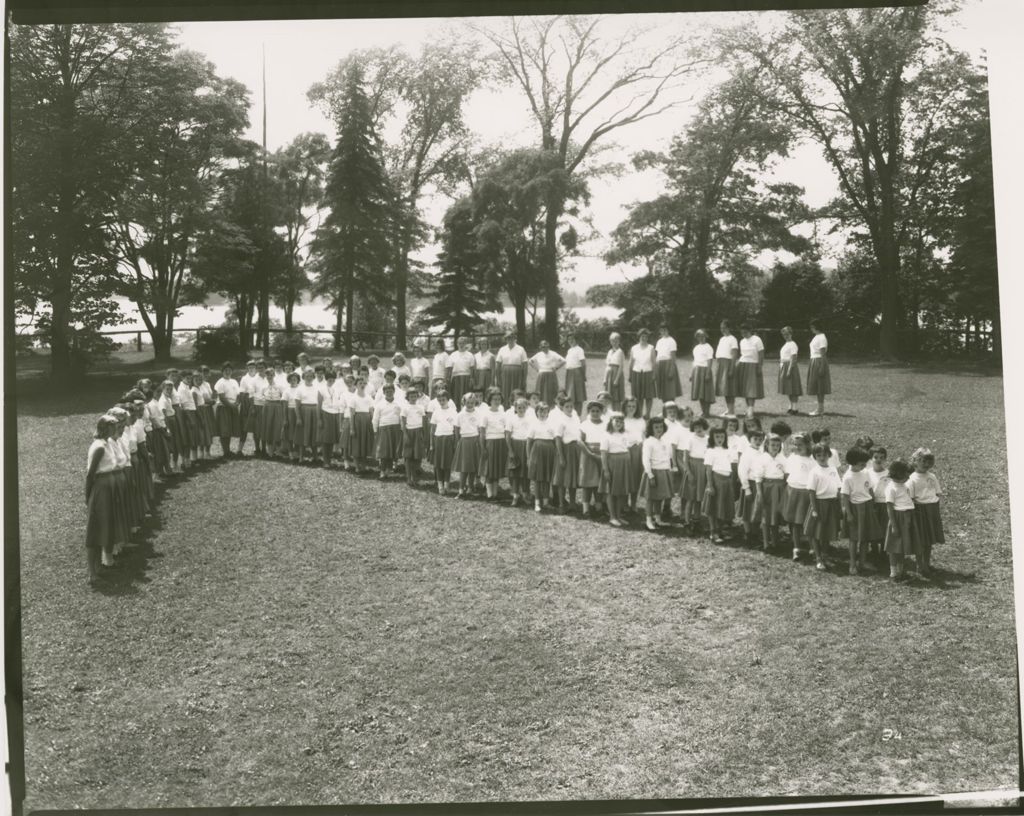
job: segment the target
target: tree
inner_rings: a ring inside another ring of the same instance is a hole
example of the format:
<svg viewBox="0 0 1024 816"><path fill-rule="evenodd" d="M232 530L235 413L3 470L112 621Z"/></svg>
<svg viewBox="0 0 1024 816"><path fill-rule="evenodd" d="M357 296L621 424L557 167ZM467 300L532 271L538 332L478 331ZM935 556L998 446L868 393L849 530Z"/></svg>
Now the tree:
<svg viewBox="0 0 1024 816"><path fill-rule="evenodd" d="M356 291L375 301L386 300L391 287L387 270L393 259L392 231L396 217L395 199L383 166L380 141L375 127L369 98L364 90L362 72L358 64L352 63L347 66L338 120L338 141L332 155L323 202L330 212L317 231L314 243L318 274L314 292L327 298L336 314L335 349L339 348L342 314L345 314L345 347L352 348L353 316Z"/></svg>
<svg viewBox="0 0 1024 816"><path fill-rule="evenodd" d="M789 12L786 25L776 34L762 35L748 28L729 37L723 45L731 54L745 53L775 86L779 105L806 134L817 141L837 175L845 202L867 231L878 266L881 302L880 353L888 359L899 355L898 331L903 313L900 295L901 271L901 228L914 182L904 183L911 136L918 137L918 149L927 148L931 120L944 108L946 93L916 95L913 78L925 70L939 47L929 36L929 25L940 10L922 6ZM918 121L923 131L909 126Z"/></svg>
<svg viewBox="0 0 1024 816"><path fill-rule="evenodd" d="M645 43L656 33L651 29L634 28L606 38L606 30L618 23L596 17L558 16L552 17L510 18L502 29L477 28L495 47L505 78L523 90L540 133L540 148L556 157L558 167L571 178L586 174L585 162L610 133L658 115L683 101L676 92L703 61L688 50L683 36L671 37L652 47ZM545 338L554 346L559 342L558 312L561 305L556 235L565 203L556 186L545 203L544 254L540 261L545 293Z"/></svg>
<svg viewBox="0 0 1024 816"><path fill-rule="evenodd" d="M806 331L808 320L817 318L826 319L831 318L833 297L824 272L817 259L812 256L799 259L791 263L776 262L764 287L760 315L761 323L776 330L790 324L798 334Z"/></svg>
<svg viewBox="0 0 1024 816"><path fill-rule="evenodd" d="M113 319L113 269L102 248L102 231L110 199L128 179L142 113L154 103L143 78L165 58L171 47L166 26L141 24L76 25L10 26L11 219L15 227L12 243L15 298L23 314L37 315L48 308L46 325L51 353L51 374L63 378L72 372L71 338L76 322L93 331Z"/></svg>
<svg viewBox="0 0 1024 816"><path fill-rule="evenodd" d="M169 360L175 319L179 308L195 290L188 286L191 259L199 235L207 226L218 191L219 179L229 160L239 157L244 149L239 135L247 125L248 91L239 81L217 77L213 64L195 52L177 51L149 70L144 78L150 99L159 100L145 110L134 144L132 176L113 199L111 217L107 229L109 248L123 274L122 293L133 299L153 342L156 360Z"/></svg>
<svg viewBox="0 0 1024 816"><path fill-rule="evenodd" d="M339 122L345 99L342 89L350 66L355 64L367 80L371 116L378 131L395 130L398 134L395 140L382 146L385 164L400 216L396 221L393 284L397 347L406 347L407 301L414 264L409 254L422 244L425 233L419 214L420 200L429 187L449 190L465 176L465 154L470 138L462 115L465 101L481 82L483 65L476 43L450 37L426 44L414 58L395 48L362 50L347 56L324 82L312 86L308 96Z"/></svg>
<svg viewBox="0 0 1024 816"><path fill-rule="evenodd" d="M291 143L275 152L270 158L271 172L277 183L289 263L288 269L279 278L273 293L274 300L284 310L284 327L287 332L292 332L294 307L302 292L310 283L303 266L303 250L312 222L319 219L319 205L323 197L325 171L331 152L327 137L318 133L304 133L295 137Z"/></svg>
<svg viewBox="0 0 1024 816"><path fill-rule="evenodd" d="M421 321L431 324L442 324L447 332L453 333L456 340L462 334L472 331L484 321L483 314L501 309L501 305L492 288L488 287L484 273L485 265L474 223L474 205L470 196L458 200L449 207L445 214L440 238L442 249L438 258L439 271L433 300L421 315Z"/></svg>
<svg viewBox="0 0 1024 816"><path fill-rule="evenodd" d="M633 205L612 234L613 243L605 258L608 263L644 263L649 274L630 283L621 307L636 319L667 321L673 330L704 324L721 310L722 284L733 272L749 278L748 260L765 250L785 250L798 254L807 250L810 243L791 229L811 216L802 201L802 189L792 184L767 180L774 159L787 153L793 133L786 120L765 103L766 90L755 73L739 71L704 97L691 124L674 138L667 154L643 153L633 158L637 168L658 167L666 176L666 191L655 199Z"/></svg>

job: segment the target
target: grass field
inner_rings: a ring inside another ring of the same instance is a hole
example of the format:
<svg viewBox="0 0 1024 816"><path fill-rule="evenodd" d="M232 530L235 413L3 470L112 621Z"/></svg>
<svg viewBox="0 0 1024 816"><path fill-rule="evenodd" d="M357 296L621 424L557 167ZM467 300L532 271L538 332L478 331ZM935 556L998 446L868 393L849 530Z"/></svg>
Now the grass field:
<svg viewBox="0 0 1024 816"><path fill-rule="evenodd" d="M945 792L1017 787L1017 749L1014 623L1001 378L968 372L835 364L828 425L840 447L865 432L902 455L925 443L936 451L949 543L934 554L938 580L892 586L879 573L855 577L736 547L717 548L674 532L663 534L438 497L430 491L256 459L231 460L168 487L146 538L105 592L88 589L82 549L84 465L92 421L126 381L94 379L76 394L26 389L18 403L27 808L186 806Z"/></svg>

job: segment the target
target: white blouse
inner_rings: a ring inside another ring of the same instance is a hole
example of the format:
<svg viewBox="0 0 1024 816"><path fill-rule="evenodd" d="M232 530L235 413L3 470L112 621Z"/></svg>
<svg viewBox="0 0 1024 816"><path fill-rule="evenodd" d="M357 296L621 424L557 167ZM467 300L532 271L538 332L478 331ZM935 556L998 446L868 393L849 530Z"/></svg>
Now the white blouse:
<svg viewBox="0 0 1024 816"><path fill-rule="evenodd" d="M907 480L907 486L912 498L916 503L925 504L937 503L942 492L938 477L932 472L919 473L914 471Z"/></svg>
<svg viewBox="0 0 1024 816"><path fill-rule="evenodd" d="M669 470L671 465L671 445L665 441L665 435L660 439L650 436L643 441L641 459L645 473L649 473L655 470Z"/></svg>
<svg viewBox="0 0 1024 816"><path fill-rule="evenodd" d="M900 483L893 481L889 481L885 491L885 499L887 503L892 503L895 510L899 511L914 510L914 502L909 490L906 482Z"/></svg>
<svg viewBox="0 0 1024 816"><path fill-rule="evenodd" d="M565 363L565 358L555 352L549 350L546 352L537 352L530 360L536 367L539 372L552 372Z"/></svg>
<svg viewBox="0 0 1024 816"><path fill-rule="evenodd" d="M384 400L374 406L374 411L372 421L372 425L375 431L382 427L395 426L400 425L403 406L397 402Z"/></svg>
<svg viewBox="0 0 1024 816"><path fill-rule="evenodd" d="M704 456L704 467L710 466L713 473L725 476L732 475L732 469L728 449L719 447L707 449Z"/></svg>
<svg viewBox="0 0 1024 816"><path fill-rule="evenodd" d="M766 479L786 479L786 455L781 452L774 456L763 450L752 463L750 470L750 477L756 482L760 482Z"/></svg>
<svg viewBox="0 0 1024 816"><path fill-rule="evenodd" d="M485 439L490 440L504 440L507 427L507 420L505 411L500 409L496 411L490 409L483 412L483 415L480 421L480 427L485 431Z"/></svg>
<svg viewBox="0 0 1024 816"><path fill-rule="evenodd" d="M456 351L450 355L449 361L449 365L452 369L452 376L469 376L473 371L475 367L476 361L473 353L468 351Z"/></svg>
<svg viewBox="0 0 1024 816"><path fill-rule="evenodd" d="M401 408L401 417L405 419L406 428L409 430L418 430L423 427L425 415L425 406L422 402L413 403L405 402Z"/></svg>
<svg viewBox="0 0 1024 816"><path fill-rule="evenodd" d="M563 413L561 419L563 444L569 444L578 442L580 437L580 418L574 411L567 415Z"/></svg>
<svg viewBox="0 0 1024 816"><path fill-rule="evenodd" d="M430 361L425 358L414 358L410 359L408 365L413 379L420 378L427 380L430 375Z"/></svg>
<svg viewBox="0 0 1024 816"><path fill-rule="evenodd" d="M738 463L740 456L744 451L749 450L750 446L749 442L746 437L740 434L737 434L727 437L727 449L729 453L730 463Z"/></svg>
<svg viewBox="0 0 1024 816"><path fill-rule="evenodd" d="M810 353L810 358L818 358L822 356L822 352L827 350L828 345L826 336L822 333L814 336L809 345Z"/></svg>
<svg viewBox="0 0 1024 816"><path fill-rule="evenodd" d="M716 348L715 357L719 359L732 359L732 352L739 350L739 344L735 335L731 335L722 336L719 341Z"/></svg>
<svg viewBox="0 0 1024 816"><path fill-rule="evenodd" d="M694 367L708 367L714 356L714 352L710 344L706 343L702 343L694 347L692 353Z"/></svg>
<svg viewBox="0 0 1024 816"><path fill-rule="evenodd" d="M856 473L851 469L846 472L842 478L840 493L848 497L853 504L862 504L872 501L873 496L869 471L865 468Z"/></svg>
<svg viewBox="0 0 1024 816"><path fill-rule="evenodd" d="M783 364L796 361L798 354L798 346L794 341L790 340L785 343L780 350L780 364Z"/></svg>
<svg viewBox="0 0 1024 816"><path fill-rule="evenodd" d="M94 439L90 445L87 457L86 468L87 472L95 451L100 450L104 452L95 473L108 473L118 468L118 461L112 448L107 445L107 440L103 439Z"/></svg>
<svg viewBox="0 0 1024 816"><path fill-rule="evenodd" d="M745 338L741 339L739 345L740 355L739 362L748 363L759 363L759 353L764 351L763 343L757 335L753 335L749 338Z"/></svg>
<svg viewBox="0 0 1024 816"><path fill-rule="evenodd" d="M528 358L526 351L522 346L515 344L511 348L506 344L499 349L496 355L496 361L503 366L514 366L521 365L527 362Z"/></svg>
<svg viewBox="0 0 1024 816"><path fill-rule="evenodd" d="M625 356L623 351L621 348L609 349L609 350L606 356L606 367L617 366L621 369L624 367L625 361Z"/></svg>
<svg viewBox="0 0 1024 816"><path fill-rule="evenodd" d="M432 374L435 379L444 379L446 376L446 370L449 366L449 354L443 350L437 352L432 359Z"/></svg>
<svg viewBox="0 0 1024 816"><path fill-rule="evenodd" d="M625 433L630 447L637 445L642 445L646 434L646 421L638 417L625 418Z"/></svg>
<svg viewBox="0 0 1024 816"><path fill-rule="evenodd" d="M708 451L708 436L700 436L698 433L691 433L687 449L689 456L696 459L703 459Z"/></svg>
<svg viewBox="0 0 1024 816"><path fill-rule="evenodd" d="M314 383L307 384L304 382L297 386L297 391L301 404L306 405L317 405L319 401L320 392Z"/></svg>
<svg viewBox="0 0 1024 816"><path fill-rule="evenodd" d="M214 390L221 398L225 402L229 404L233 404L237 401L240 390L239 382L233 378L221 378L214 384Z"/></svg>
<svg viewBox="0 0 1024 816"><path fill-rule="evenodd" d="M655 344L656 361L665 361L673 359L678 349L675 339L670 336L658 338Z"/></svg>
<svg viewBox="0 0 1024 816"><path fill-rule="evenodd" d="M562 424L550 415L545 419L536 419L531 423L527 438L533 440L553 440L561 437L562 429Z"/></svg>
<svg viewBox="0 0 1024 816"><path fill-rule="evenodd" d="M604 422L594 423L588 419L587 421L581 421L580 428L581 440L589 446L600 445L603 437L607 435L607 430Z"/></svg>
<svg viewBox="0 0 1024 816"><path fill-rule="evenodd" d="M788 456L786 460L787 486L791 488L796 489L806 489L808 486L808 481L811 471L816 465L815 460L809 456L802 456L795 453Z"/></svg>
<svg viewBox="0 0 1024 816"><path fill-rule="evenodd" d="M348 396L348 407L351 414L360 413L372 413L374 406L372 398L365 394L361 396L357 393Z"/></svg>
<svg viewBox="0 0 1024 816"><path fill-rule="evenodd" d="M513 412L511 416L506 415L506 429L511 435L511 439L522 441L528 438L534 419L527 415L521 417Z"/></svg>
<svg viewBox="0 0 1024 816"><path fill-rule="evenodd" d="M575 369L584 366L586 358L583 348L577 345L568 349L565 357L567 369Z"/></svg>
<svg viewBox="0 0 1024 816"><path fill-rule="evenodd" d="M295 408L298 406L301 396L298 384L294 386L290 385L286 388L284 394L288 408Z"/></svg>
<svg viewBox="0 0 1024 816"><path fill-rule="evenodd" d="M435 436L453 436L455 424L458 418L458 413L453 405L450 401L446 407L437 406L435 410L431 413L431 418L430 422L433 427Z"/></svg>
<svg viewBox="0 0 1024 816"><path fill-rule="evenodd" d="M629 441L625 433L620 433L612 431L605 434L600 441L600 451L612 454L628 453L629 449Z"/></svg>
<svg viewBox="0 0 1024 816"><path fill-rule="evenodd" d="M866 468L870 479L875 502L884 504L886 500L885 496L887 487L891 483L888 473L888 468L881 471L876 471L872 468Z"/></svg>
<svg viewBox="0 0 1024 816"><path fill-rule="evenodd" d="M460 431L460 437L465 438L474 437L478 436L479 430L481 423L481 412L463 409L457 414L455 425Z"/></svg>
<svg viewBox="0 0 1024 816"><path fill-rule="evenodd" d="M631 370L639 372L644 372L653 371L654 365L654 361L653 357L654 347L649 344L645 346L637 344L630 349Z"/></svg>
<svg viewBox="0 0 1024 816"><path fill-rule="evenodd" d="M191 387L182 381L176 389L178 402L184 410L195 411L196 405L192 395Z"/></svg>
<svg viewBox="0 0 1024 816"><path fill-rule="evenodd" d="M837 498L840 492L841 486L840 476L834 467L828 466L824 467L816 466L811 470L808 480L807 488L813 490L816 497L820 499Z"/></svg>

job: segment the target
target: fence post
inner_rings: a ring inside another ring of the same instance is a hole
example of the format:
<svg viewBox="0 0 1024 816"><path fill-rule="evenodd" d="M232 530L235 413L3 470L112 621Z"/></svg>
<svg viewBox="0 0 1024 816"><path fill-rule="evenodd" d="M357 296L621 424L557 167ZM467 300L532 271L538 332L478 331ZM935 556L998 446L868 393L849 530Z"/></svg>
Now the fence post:
<svg viewBox="0 0 1024 816"><path fill-rule="evenodd" d="M142 351L142 331L137 332L136 343L137 351L140 352Z"/></svg>

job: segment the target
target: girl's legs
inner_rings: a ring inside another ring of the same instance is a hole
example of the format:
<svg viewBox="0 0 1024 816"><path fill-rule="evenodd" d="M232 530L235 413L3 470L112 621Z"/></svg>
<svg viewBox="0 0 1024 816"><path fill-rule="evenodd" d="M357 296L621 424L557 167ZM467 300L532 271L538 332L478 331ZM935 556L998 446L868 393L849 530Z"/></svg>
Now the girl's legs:
<svg viewBox="0 0 1024 816"><path fill-rule="evenodd" d="M726 397L727 413L730 415L735 415L735 397Z"/></svg>
<svg viewBox="0 0 1024 816"><path fill-rule="evenodd" d="M635 513L637 509L638 492L634 492L629 495L628 507L631 514Z"/></svg>
<svg viewBox="0 0 1024 816"><path fill-rule="evenodd" d="M420 460L411 458L406 458L405 463L406 481L409 486L414 487L418 485L418 476L420 468Z"/></svg>
<svg viewBox="0 0 1024 816"><path fill-rule="evenodd" d="M711 407L712 403L710 401L702 400L700 401L701 411L701 416L705 417L709 417L711 414Z"/></svg>
<svg viewBox="0 0 1024 816"><path fill-rule="evenodd" d="M904 555L891 552L888 554L890 566L890 580L902 578L905 572Z"/></svg>
<svg viewBox="0 0 1024 816"><path fill-rule="evenodd" d="M823 554L828 545L827 536L826 532L821 532L817 535L813 536L812 540L817 569L821 570L825 569L824 555Z"/></svg>
<svg viewBox="0 0 1024 816"><path fill-rule="evenodd" d="M797 406L798 398L794 396L789 396L790 406L790 412L797 413Z"/></svg>
<svg viewBox="0 0 1024 816"><path fill-rule="evenodd" d="M322 446L322 450L323 466L327 468L331 467L331 465L333 458L333 450L334 446L333 443L324 443ZM260 451L261 455L265 455L265 451L261 449Z"/></svg>
<svg viewBox="0 0 1024 816"><path fill-rule="evenodd" d="M221 444L222 454L221 458L228 458L230 451L230 437L221 435L223 436L219 436Z"/></svg>
<svg viewBox="0 0 1024 816"><path fill-rule="evenodd" d="M620 497L609 494L607 497L607 502L610 519L610 523L614 526L622 526L622 521L620 517L620 507L622 501Z"/></svg>
<svg viewBox="0 0 1024 816"><path fill-rule="evenodd" d="M386 458L381 458L378 460L379 472L379 479L383 481L391 470L391 460Z"/></svg>
<svg viewBox="0 0 1024 816"><path fill-rule="evenodd" d="M801 549L801 532L800 525L796 523L790 523L789 525L791 533L793 549L793 560L795 561L799 560Z"/></svg>
<svg viewBox="0 0 1024 816"><path fill-rule="evenodd" d="M746 399L747 409L746 414L748 418L753 418L755 414L755 404L756 400L752 399Z"/></svg>

